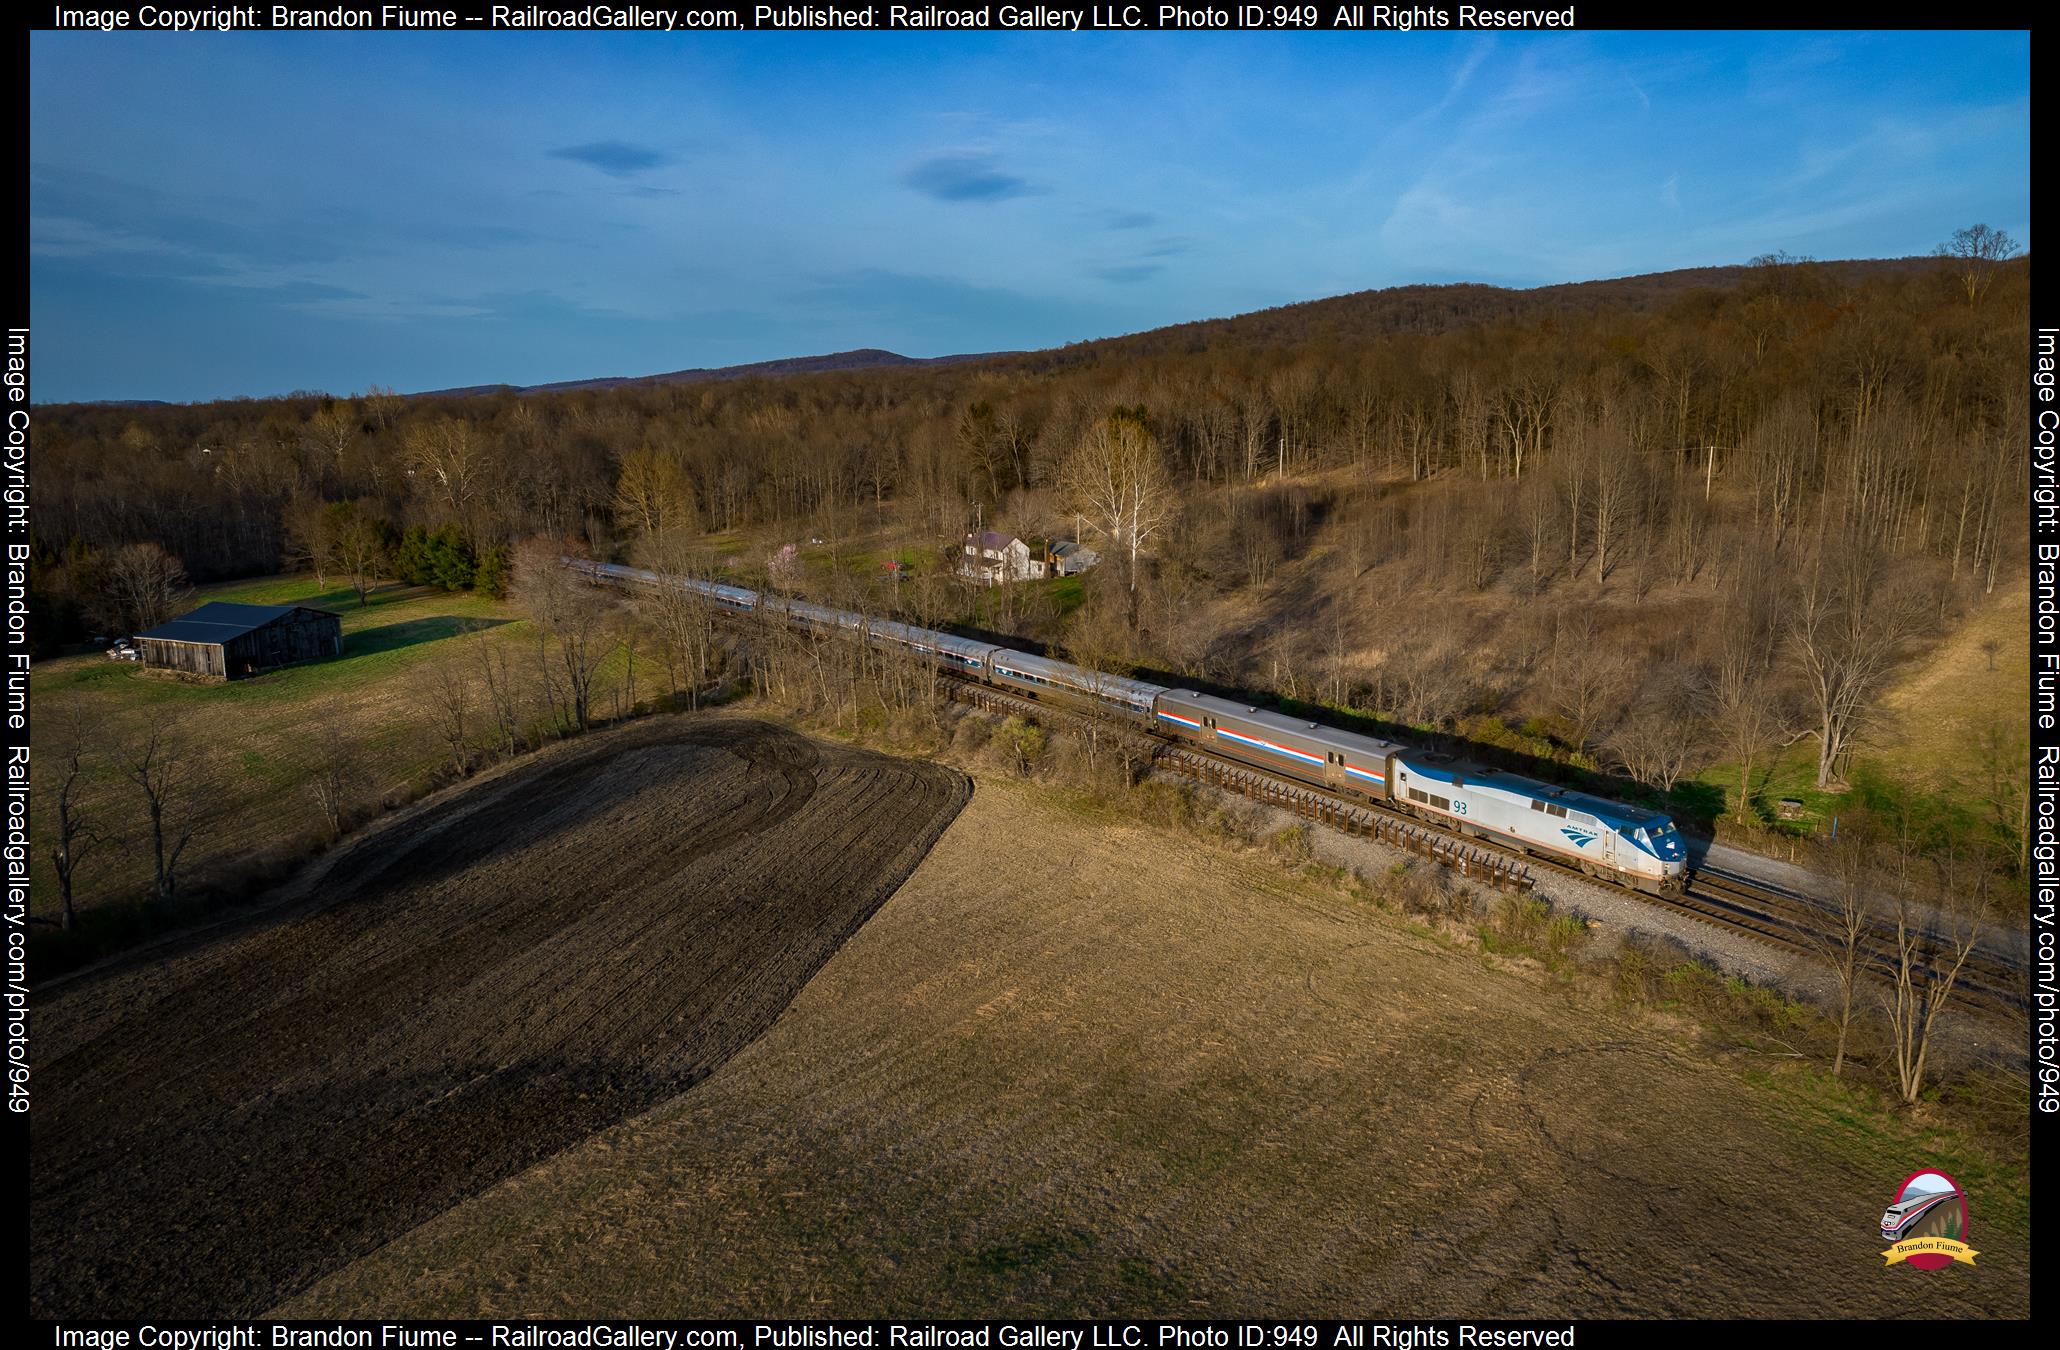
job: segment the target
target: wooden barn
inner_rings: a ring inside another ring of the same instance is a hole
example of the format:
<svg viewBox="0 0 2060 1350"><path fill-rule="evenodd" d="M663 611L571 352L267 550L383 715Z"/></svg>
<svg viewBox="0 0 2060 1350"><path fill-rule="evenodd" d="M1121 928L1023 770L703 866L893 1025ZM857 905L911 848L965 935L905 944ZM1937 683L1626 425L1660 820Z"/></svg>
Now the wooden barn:
<svg viewBox="0 0 2060 1350"><path fill-rule="evenodd" d="M146 668L172 670L217 679L241 678L292 663L335 656L342 651L339 615L309 606L270 606L211 601L182 617L136 635L135 640Z"/></svg>

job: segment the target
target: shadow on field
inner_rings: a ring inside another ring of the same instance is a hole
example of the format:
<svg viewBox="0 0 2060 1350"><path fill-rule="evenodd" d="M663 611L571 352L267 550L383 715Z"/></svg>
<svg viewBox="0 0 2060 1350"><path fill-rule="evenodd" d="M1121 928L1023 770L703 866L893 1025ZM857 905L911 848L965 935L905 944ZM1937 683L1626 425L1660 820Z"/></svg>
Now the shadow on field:
<svg viewBox="0 0 2060 1350"><path fill-rule="evenodd" d="M345 637L343 659L365 656L503 626L513 620L447 615L409 620L353 633Z"/></svg>
<svg viewBox="0 0 2060 1350"><path fill-rule="evenodd" d="M971 794L964 777L934 764L875 756L750 721L662 718L570 743L395 820L298 877L269 915L68 981L36 1000L43 1055L32 1135L30 1304L46 1317L250 1317L485 1188L694 1085L766 1030L816 972L908 876Z"/></svg>

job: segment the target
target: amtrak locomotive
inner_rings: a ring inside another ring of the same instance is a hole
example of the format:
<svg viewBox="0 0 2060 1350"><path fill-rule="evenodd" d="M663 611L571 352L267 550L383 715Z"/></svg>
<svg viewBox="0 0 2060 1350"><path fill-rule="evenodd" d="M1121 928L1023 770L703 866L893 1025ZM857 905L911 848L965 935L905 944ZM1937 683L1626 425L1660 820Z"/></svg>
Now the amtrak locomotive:
<svg viewBox="0 0 2060 1350"><path fill-rule="evenodd" d="M1339 793L1396 808L1446 827L1573 863L1585 872L1651 893L1681 889L1687 870L1686 845L1668 816L1220 698L1109 674L979 641L740 588L617 565L567 559L566 563L600 582L645 589L671 585L705 595L726 609L783 614L793 624L860 637L871 645L909 651L986 683L1043 699L1089 703L1174 739Z"/></svg>

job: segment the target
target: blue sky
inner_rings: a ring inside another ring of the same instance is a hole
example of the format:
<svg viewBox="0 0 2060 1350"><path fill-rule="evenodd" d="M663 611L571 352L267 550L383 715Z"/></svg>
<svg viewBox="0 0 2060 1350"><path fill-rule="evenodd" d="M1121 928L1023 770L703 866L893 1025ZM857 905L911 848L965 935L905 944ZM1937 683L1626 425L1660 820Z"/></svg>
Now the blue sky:
<svg viewBox="0 0 2060 1350"><path fill-rule="evenodd" d="M106 35L31 35L31 271L37 400L212 397L638 374L876 346L914 355L1039 347L1398 283L1472 281L1524 286L1738 261L1775 249L1829 258L1924 253L1959 226L1987 221L2029 246L2029 36L2022 34L824 34Z"/></svg>

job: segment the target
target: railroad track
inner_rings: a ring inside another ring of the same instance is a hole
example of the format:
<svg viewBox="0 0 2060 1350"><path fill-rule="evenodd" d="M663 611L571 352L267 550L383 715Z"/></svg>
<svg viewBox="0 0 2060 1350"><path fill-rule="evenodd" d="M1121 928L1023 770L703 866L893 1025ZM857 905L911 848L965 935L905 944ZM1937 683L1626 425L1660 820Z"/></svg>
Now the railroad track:
<svg viewBox="0 0 2060 1350"><path fill-rule="evenodd" d="M1836 945L1837 916L1823 901L1793 889L1718 869L1704 868L1694 873L1694 889L1718 903L1756 907L1786 926L1794 946L1813 955L1821 955L1827 944ZM1968 960L1956 982L1956 991L1965 991L1972 1002L1988 1004L1998 1011L2016 1013L2027 1007L2022 969L2005 960L1977 950ZM1877 922L1870 924L1862 959L1879 970L1894 950L1893 930Z"/></svg>
<svg viewBox="0 0 2060 1350"><path fill-rule="evenodd" d="M1154 766L1295 812L1305 818L1414 852L1499 889L1526 893L1537 885L1534 869L1596 884L1607 884L1571 865L1475 837L1454 835L1389 806L1373 806L1192 747L1168 737L1124 726L1122 732L1144 744ZM1821 961L1831 923L1822 903L1797 891L1716 870L1698 870L1684 891L1671 894L1629 892L1648 903L1766 946L1783 955ZM1954 987L1964 1006L1992 1017L2016 1016L2026 1006L2019 972L2006 963L1978 956L1963 969ZM1090 718L1109 728L1110 719L1057 702L1016 695L955 675L944 686L952 698L1045 723L1084 727ZM1881 931L1861 961L1877 974L1884 963Z"/></svg>
<svg viewBox="0 0 2060 1350"><path fill-rule="evenodd" d="M1609 883L1557 860L1429 824L1389 804L1371 805L1190 746L1151 729L1117 721L1098 709L1077 708L1064 701L1013 694L947 670L943 690L954 699L1047 724L1056 723L1098 735L1113 728L1156 766L1289 810L1302 817L1415 852L1498 889L1527 893L1537 885L1533 868L1603 885ZM1791 955L1819 959L1830 923L1822 903L1797 891L1711 869L1697 871L1683 892L1669 893L1633 892L1646 902ZM1963 969L1955 987L1970 1008L1994 1016L2018 1016L2028 1005L2021 969L1979 954ZM1871 971L1883 968L1878 945L1862 956Z"/></svg>
<svg viewBox="0 0 2060 1350"><path fill-rule="evenodd" d="M1392 812L1381 812L1341 796L1262 772L1255 768L1148 733L1124 730L1134 736L1153 765L1281 808L1349 834L1367 837L1425 856L1468 877L1503 890L1528 891L1536 882L1524 862L1500 852L1481 849L1446 832L1428 828ZM947 686L954 698L993 710L1008 712L1042 722L1083 723L1094 715L1057 704L1009 694L957 676Z"/></svg>

